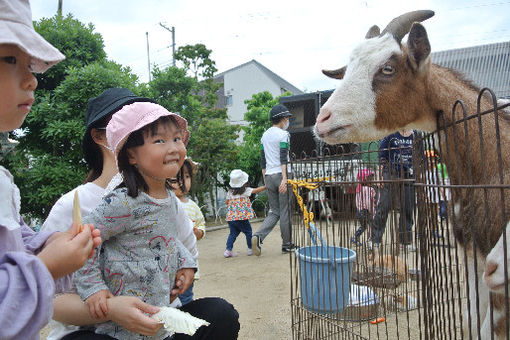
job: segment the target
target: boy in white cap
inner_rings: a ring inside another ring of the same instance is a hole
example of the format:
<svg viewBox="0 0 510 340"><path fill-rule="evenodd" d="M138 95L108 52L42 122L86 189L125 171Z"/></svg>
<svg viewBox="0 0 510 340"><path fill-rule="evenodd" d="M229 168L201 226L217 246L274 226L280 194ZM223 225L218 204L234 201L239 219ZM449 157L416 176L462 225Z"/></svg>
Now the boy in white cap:
<svg viewBox="0 0 510 340"><path fill-rule="evenodd" d="M89 224L82 228L75 223L68 231L55 233L47 232L34 233L24 222L20 214L20 193L8 170L0 165L0 335L0 339L38 339L40 329L50 320L52 313L52 301L54 292L68 287L70 282L69 274L80 268L88 258L93 256L95 247L100 244L99 231ZM38 82L31 72L43 72L65 58L60 52L34 31L30 7L28 0L0 0L0 132L8 132L20 127L34 102L34 92ZM59 278L63 280L54 281Z"/></svg>

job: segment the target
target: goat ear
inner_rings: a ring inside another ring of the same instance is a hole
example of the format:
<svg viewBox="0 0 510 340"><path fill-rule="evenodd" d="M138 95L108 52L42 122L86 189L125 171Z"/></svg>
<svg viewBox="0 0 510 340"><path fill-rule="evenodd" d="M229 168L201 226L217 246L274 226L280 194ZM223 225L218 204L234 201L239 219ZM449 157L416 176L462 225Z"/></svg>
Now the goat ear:
<svg viewBox="0 0 510 340"><path fill-rule="evenodd" d="M346 70L346 66L343 67L335 70L322 70L322 73L327 76L331 78L338 79L343 79Z"/></svg>
<svg viewBox="0 0 510 340"><path fill-rule="evenodd" d="M365 39L368 39L379 36L380 34L380 29L377 25L373 25L368 31L365 37Z"/></svg>
<svg viewBox="0 0 510 340"><path fill-rule="evenodd" d="M412 25L407 42L408 56L411 65L415 71L421 72L425 71L429 64L430 55L431 49L427 33L423 25L416 22Z"/></svg>

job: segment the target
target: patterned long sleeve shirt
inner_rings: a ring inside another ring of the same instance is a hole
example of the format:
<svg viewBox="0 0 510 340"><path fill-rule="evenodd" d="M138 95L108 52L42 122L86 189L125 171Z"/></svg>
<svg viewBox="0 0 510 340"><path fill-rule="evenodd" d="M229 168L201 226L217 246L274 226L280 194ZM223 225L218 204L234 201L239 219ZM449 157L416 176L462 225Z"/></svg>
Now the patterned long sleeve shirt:
<svg viewBox="0 0 510 340"><path fill-rule="evenodd" d="M93 223L101 232L103 242L95 257L88 261L86 265L75 274L75 281L79 295L84 299L101 290L109 289L114 295L128 295L135 296L147 303L158 306L165 306L170 304L170 292L173 286L177 270L184 268L197 268L196 262L190 253L177 238L178 224L187 222L177 214L177 199L171 190L167 199L156 199L142 192L135 198L128 196L126 188L119 188L111 192L96 209L83 219L83 223ZM105 334L120 339L146 339L142 336L128 331L112 322L97 324L96 333ZM169 335L161 329L152 339L163 339Z"/></svg>

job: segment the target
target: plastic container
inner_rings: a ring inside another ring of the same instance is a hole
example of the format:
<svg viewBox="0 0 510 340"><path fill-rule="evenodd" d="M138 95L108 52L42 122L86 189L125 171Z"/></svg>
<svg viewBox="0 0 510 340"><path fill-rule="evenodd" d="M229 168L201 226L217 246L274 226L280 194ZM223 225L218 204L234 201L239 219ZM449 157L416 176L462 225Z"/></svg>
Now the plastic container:
<svg viewBox="0 0 510 340"><path fill-rule="evenodd" d="M353 264L356 258L355 251L345 248L333 246L307 246L294 250L299 262L300 275L301 297L303 304L305 308L314 312L326 314L337 313L341 313L348 303L351 284L351 277Z"/></svg>

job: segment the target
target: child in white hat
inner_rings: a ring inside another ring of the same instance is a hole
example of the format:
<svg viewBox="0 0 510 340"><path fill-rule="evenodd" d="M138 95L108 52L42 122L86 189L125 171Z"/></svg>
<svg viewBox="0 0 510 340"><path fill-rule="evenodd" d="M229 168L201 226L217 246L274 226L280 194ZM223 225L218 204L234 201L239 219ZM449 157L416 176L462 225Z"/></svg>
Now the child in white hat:
<svg viewBox="0 0 510 340"><path fill-rule="evenodd" d="M89 257L93 256L94 250L100 243L99 231L90 225L83 228L75 223L66 232L42 232L36 233L25 224L20 214L20 193L9 171L0 165L0 274L0 339L38 339L40 330L52 317L52 301L55 290L62 290L70 288L70 274L81 267ZM36 32L33 27L31 12L28 0L0 0L0 133L14 130L20 127L34 102L34 91L37 86L37 81L32 72L42 73L55 64L64 59L63 55Z"/></svg>
<svg viewBox="0 0 510 340"><path fill-rule="evenodd" d="M253 254L252 249L252 244L251 240L252 236L252 229L249 220L254 217L250 196L265 190L265 186L254 188L249 187L248 174L240 169L235 169L230 174L230 184L231 189L228 191L226 199L227 209L227 214L226 218L230 231L226 245L226 249L224 253L225 258L233 257L237 256L233 249L234 243L240 232L245 233L247 244L247 255L249 256Z"/></svg>

